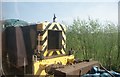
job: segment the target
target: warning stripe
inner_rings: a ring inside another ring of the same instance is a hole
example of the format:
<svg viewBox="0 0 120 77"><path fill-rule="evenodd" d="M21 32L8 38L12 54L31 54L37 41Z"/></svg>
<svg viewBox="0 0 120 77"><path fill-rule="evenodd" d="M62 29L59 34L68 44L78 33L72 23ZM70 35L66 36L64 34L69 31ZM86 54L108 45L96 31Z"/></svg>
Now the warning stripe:
<svg viewBox="0 0 120 77"><path fill-rule="evenodd" d="M66 41L62 35L62 39L64 42L65 44Z"/></svg>
<svg viewBox="0 0 120 77"><path fill-rule="evenodd" d="M62 49L65 51L64 45L63 47L62 45Z"/></svg>
<svg viewBox="0 0 120 77"><path fill-rule="evenodd" d="M62 54L65 54L65 51L63 49L61 50Z"/></svg>
<svg viewBox="0 0 120 77"><path fill-rule="evenodd" d="M65 35L66 33L62 25L60 24L59 24L62 29L62 30L64 33Z"/></svg>
<svg viewBox="0 0 120 77"><path fill-rule="evenodd" d="M66 41L66 36L62 31L62 35Z"/></svg>
<svg viewBox="0 0 120 77"><path fill-rule="evenodd" d="M45 52L47 50L47 46L41 51Z"/></svg>
<svg viewBox="0 0 120 77"><path fill-rule="evenodd" d="M57 27L60 28L58 29L62 31L62 35L66 40L66 35L65 31L67 30L64 30L62 25L57 23Z"/></svg>
<svg viewBox="0 0 120 77"><path fill-rule="evenodd" d="M66 33L64 29L61 24L56 25L55 23L49 23L45 29L44 30L43 32L42 30L40 35L43 36L45 32L49 29L53 29L49 27L52 27L53 24L55 26L53 28L57 26L58 29L58 30L62 30L65 35ZM62 29L58 28L60 26L61 28Z"/></svg>
<svg viewBox="0 0 120 77"><path fill-rule="evenodd" d="M60 30L58 27L59 26L55 24L52 29L55 30L55 29ZM57 52L58 55L63 53L60 51L55 51L53 52ZM50 53L53 54L55 53Z"/></svg>
<svg viewBox="0 0 120 77"><path fill-rule="evenodd" d="M39 45L36 46L38 47L40 51L45 52L47 50L47 46L46 45L43 49L43 47Z"/></svg>
<svg viewBox="0 0 120 77"><path fill-rule="evenodd" d="M60 54L64 54L64 52L60 50L55 50L54 52L59 55ZM53 55L53 52L52 54L53 51L49 51L46 56L49 56ZM49 55L49 54L50 54L51 55Z"/></svg>
<svg viewBox="0 0 120 77"><path fill-rule="evenodd" d="M42 46L42 51L47 45L47 41L44 41L46 42L42 45L39 46Z"/></svg>
<svg viewBox="0 0 120 77"><path fill-rule="evenodd" d="M57 27L56 23L52 29L54 30L56 28L58 30L59 30L58 25Z"/></svg>
<svg viewBox="0 0 120 77"><path fill-rule="evenodd" d="M46 58L47 53L48 55L47 47L45 47L43 51L44 54L43 54Z"/></svg>
<svg viewBox="0 0 120 77"><path fill-rule="evenodd" d="M48 56L52 56L53 52L54 51L50 51L47 53L50 53L46 55Z"/></svg>
<svg viewBox="0 0 120 77"><path fill-rule="evenodd" d="M54 50L52 55L57 55L57 52L55 51Z"/></svg>
<svg viewBox="0 0 120 77"><path fill-rule="evenodd" d="M40 34L40 41L43 41L47 35L47 30L42 37Z"/></svg>
<svg viewBox="0 0 120 77"><path fill-rule="evenodd" d="M46 57L48 52L47 50L45 51L44 52L44 57Z"/></svg>
<svg viewBox="0 0 120 77"><path fill-rule="evenodd" d="M44 37L46 38L42 41L40 41L40 45L42 45L47 41L47 37Z"/></svg>
<svg viewBox="0 0 120 77"><path fill-rule="evenodd" d="M47 52L50 53L45 56L49 56L56 55L58 53L55 51L49 51Z"/></svg>
<svg viewBox="0 0 120 77"><path fill-rule="evenodd" d="M56 51L58 55L61 54L60 51Z"/></svg>
<svg viewBox="0 0 120 77"><path fill-rule="evenodd" d="M48 29L50 27L52 23L49 23L45 29L43 30L45 31L41 31L41 36L45 35L44 34Z"/></svg>
<svg viewBox="0 0 120 77"><path fill-rule="evenodd" d="M62 39L62 45L66 44L65 43Z"/></svg>
<svg viewBox="0 0 120 77"><path fill-rule="evenodd" d="M65 34L66 34L65 30L61 24L55 23L49 23L44 30L40 32L40 38L39 36L40 41L41 51L42 51L44 52L44 56L51 56L55 54L59 54L57 55L61 54L65 54L65 50L66 44L65 46L66 41L66 37ZM48 30L61 30L62 32L62 45L61 50L49 51L46 49L48 48L47 44L47 40L48 36L47 38L48 34ZM43 24L42 26L44 26Z"/></svg>

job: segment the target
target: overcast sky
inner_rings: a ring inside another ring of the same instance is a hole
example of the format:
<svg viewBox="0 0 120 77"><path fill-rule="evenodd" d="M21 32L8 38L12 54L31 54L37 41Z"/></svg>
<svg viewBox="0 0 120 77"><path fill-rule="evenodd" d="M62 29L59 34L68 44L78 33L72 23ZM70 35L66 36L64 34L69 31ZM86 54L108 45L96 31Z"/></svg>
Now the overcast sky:
<svg viewBox="0 0 120 77"><path fill-rule="evenodd" d="M30 1L32 2L4 2L2 4L3 11L2 9L3 18L6 19L20 19L29 22L33 23L34 22L48 21L52 22L53 15L55 12L57 19L57 21L60 22L64 21L65 23L70 24L71 24L74 18L75 20L78 16L80 19L84 19L87 20L89 16L90 17L93 19L97 19L101 22L103 23L107 21L110 21L116 24L118 23L118 0L104 0L100 2L101 1L95 0L94 0L91 2L87 0L81 0L81 2L76 2L79 0L75 0L74 2L54 2L56 0L51 0L52 2L34 2ZM18 0L14 0L12 1L16 1ZM68 0L64 0L66 1L68 1ZM71 1L72 1L74 0L69 0ZM8 1L10 0L5 0ZM45 1L47 0L44 0Z"/></svg>

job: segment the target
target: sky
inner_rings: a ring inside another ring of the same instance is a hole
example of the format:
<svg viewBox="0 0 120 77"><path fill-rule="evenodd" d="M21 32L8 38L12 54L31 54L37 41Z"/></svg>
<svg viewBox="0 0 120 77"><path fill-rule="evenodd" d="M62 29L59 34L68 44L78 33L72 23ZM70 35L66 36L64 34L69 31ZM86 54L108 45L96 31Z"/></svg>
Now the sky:
<svg viewBox="0 0 120 77"><path fill-rule="evenodd" d="M18 19L23 20L27 22L34 23L45 21L49 21L52 22L52 20L54 13L55 13L58 22L65 22L66 24L70 24L74 21L73 20L79 17L82 20L87 20L88 18L89 17L93 19L96 19L103 23L106 22L112 21L115 25L116 24L118 23L118 4L117 0L113 1L114 0L105 0L100 2L96 0L94 0L91 2L86 0L86 3L85 1L77 2L77 0L75 0L73 3L72 1L74 0L70 0L71 2L64 2L55 2L52 0L54 2L41 2L43 1L39 2L31 2L33 1L29 2L6 2L11 0L6 0L6 1L2 3L2 15L3 19ZM12 0L15 1L17 0Z"/></svg>
<svg viewBox="0 0 120 77"><path fill-rule="evenodd" d="M120 0L3 0L1 1L8 2L17 2L15 1L20 2L118 2Z"/></svg>

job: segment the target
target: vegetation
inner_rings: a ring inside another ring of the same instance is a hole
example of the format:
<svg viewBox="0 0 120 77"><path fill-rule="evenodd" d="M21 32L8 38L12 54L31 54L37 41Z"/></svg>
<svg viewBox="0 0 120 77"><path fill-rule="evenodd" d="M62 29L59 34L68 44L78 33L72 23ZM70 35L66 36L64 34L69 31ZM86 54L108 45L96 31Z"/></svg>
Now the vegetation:
<svg viewBox="0 0 120 77"><path fill-rule="evenodd" d="M67 37L67 51L71 49L71 48L75 51L75 55L76 57L82 59L80 60L87 59L91 59L96 60L103 64L107 69L112 70L118 70L120 67L120 51L118 51L118 29L116 25L110 22L103 24L99 23L99 21L97 20L93 20L89 18L88 21L82 20L80 20L79 18L74 20L72 25L67 26L67 33L66 31Z"/></svg>

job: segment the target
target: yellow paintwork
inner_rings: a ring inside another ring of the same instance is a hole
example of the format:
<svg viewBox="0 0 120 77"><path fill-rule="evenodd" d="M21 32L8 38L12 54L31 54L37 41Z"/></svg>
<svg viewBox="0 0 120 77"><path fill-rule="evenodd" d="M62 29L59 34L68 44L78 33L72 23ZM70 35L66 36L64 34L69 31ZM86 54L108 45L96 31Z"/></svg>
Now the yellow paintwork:
<svg viewBox="0 0 120 77"><path fill-rule="evenodd" d="M68 56L65 56L59 57L48 59L46 59L34 62L34 75L40 75L40 77L42 76L42 77L46 75L45 71L45 67L52 64L62 63L62 65L66 65L68 61L69 62L70 60L71 64L74 60L74 56L72 55Z"/></svg>

